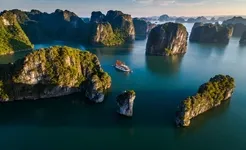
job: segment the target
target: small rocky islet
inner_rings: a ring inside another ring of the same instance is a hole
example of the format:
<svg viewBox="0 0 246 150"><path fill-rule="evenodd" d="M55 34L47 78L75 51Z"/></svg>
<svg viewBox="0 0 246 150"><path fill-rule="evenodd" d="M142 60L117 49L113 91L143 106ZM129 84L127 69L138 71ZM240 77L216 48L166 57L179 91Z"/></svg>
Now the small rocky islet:
<svg viewBox="0 0 246 150"><path fill-rule="evenodd" d="M216 76L210 79L209 82L205 83L199 87L198 92L193 96L189 97L186 99L182 101L178 108L178 110L176 114L176 122L177 126L181 126L185 127L190 125L191 119L207 111L220 105L224 101L230 99L234 91L235 87L235 83L234 79L230 76L226 75L216 75Z"/></svg>
<svg viewBox="0 0 246 150"><path fill-rule="evenodd" d="M246 30L246 19L245 19L241 17L236 17L236 16L232 18L224 21L223 22L222 24L225 25L233 27L233 36L236 37L241 37L243 32L245 32Z"/></svg>
<svg viewBox="0 0 246 150"><path fill-rule="evenodd" d="M135 40L135 30L132 17L131 16L120 11L115 11L111 10L109 11L108 11L106 15L105 15L100 12L92 12L91 20L92 28L91 26L92 34L89 36L93 37L91 39L91 43L93 43L93 45L99 45L108 46L121 45L126 42Z"/></svg>
<svg viewBox="0 0 246 150"><path fill-rule="evenodd" d="M189 40L192 42L210 43L228 43L233 32L233 28L228 26L217 24L213 24L209 23L205 24L201 23L195 23L192 29Z"/></svg>
<svg viewBox="0 0 246 150"><path fill-rule="evenodd" d="M88 43L92 45L97 45L110 46L121 45L127 42L135 40L135 37L141 35L145 36L149 33L146 49L146 55L158 55L163 56L178 55L186 53L187 47L188 33L185 27L179 23L168 23L156 25L137 18L132 19L130 15L122 13L121 11L108 11L106 15L100 12L92 12L90 22L86 23L74 13L67 10L63 11L58 9L50 14L41 12L37 10L33 10L26 12L18 10L4 11L0 13L0 55L12 53L23 50L28 50L33 48L32 43L37 43L51 40L78 41L82 43ZM23 100L31 100L63 96L75 93L81 92L91 101L95 103L102 102L107 91L111 86L111 78L108 73L104 72L96 55L88 52L68 47L53 46L55 47L40 49L29 54L23 58L11 64L0 65L0 102ZM208 82L200 86L197 94L182 101L176 115L176 124L179 126L189 126L191 119L211 109L220 105L222 101L229 99L231 97L235 87L235 81L231 76L217 75ZM227 43L232 35L234 26L227 25L195 23L190 36L190 41L210 43ZM116 100L117 106L117 112L122 115L130 117L133 115L133 105L136 94L134 91L126 91L117 96ZM243 44L245 40L245 32L240 40L240 44ZM183 18L178 18L176 22L184 22ZM167 19L167 16L162 17Z"/></svg>
<svg viewBox="0 0 246 150"><path fill-rule="evenodd" d="M167 23L165 24L159 25L153 28L149 34L148 40L146 46L146 54L149 55L155 55L168 56L178 54L182 54L186 53L187 47L188 32L187 31L185 26L181 24L177 23Z"/></svg>
<svg viewBox="0 0 246 150"><path fill-rule="evenodd" d="M143 19L135 18L133 20L135 31L136 39L146 39L147 33L152 29L149 29L149 25L148 22L144 21Z"/></svg>
<svg viewBox="0 0 246 150"><path fill-rule="evenodd" d="M136 97L136 95L135 91L131 90L127 90L129 91L125 91L116 97L117 106L118 106L117 112L121 115L127 116L128 117L132 117L133 115L133 109L134 101Z"/></svg>

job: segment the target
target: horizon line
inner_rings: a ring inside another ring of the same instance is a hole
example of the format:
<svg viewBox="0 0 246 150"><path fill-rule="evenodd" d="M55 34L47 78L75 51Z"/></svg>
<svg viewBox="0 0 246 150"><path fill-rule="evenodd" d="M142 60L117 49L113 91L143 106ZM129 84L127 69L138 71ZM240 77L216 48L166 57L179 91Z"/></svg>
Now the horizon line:
<svg viewBox="0 0 246 150"><path fill-rule="evenodd" d="M191 15L172 15L167 13L163 13L159 15L152 15L148 16L144 15L146 16L134 15L129 13L125 13L124 11L117 9L108 9L108 11L111 10L115 10L123 12L124 14L128 14L132 16L133 17L159 17L163 15L168 15L170 17L202 17L200 16L209 17L246 17L246 14L240 14L242 15L236 14L224 14L208 15L193 15L195 16ZM3 9L1 10L0 8L0 13L4 11L8 11L17 9L18 10L25 11L38 10L41 12L46 13L50 13L55 12L55 10L59 9L65 11L65 10L75 13L77 16L82 17L90 18L92 16L84 15L80 15L74 11L68 10L70 9L65 9L57 8L52 11L43 11L40 9L33 8L31 9L26 9L14 8L12 9ZM93 11L99 11L103 13L104 14L106 14L107 12L106 10L106 13L104 13L104 11L97 10L93 10L92 12L91 10L91 14Z"/></svg>

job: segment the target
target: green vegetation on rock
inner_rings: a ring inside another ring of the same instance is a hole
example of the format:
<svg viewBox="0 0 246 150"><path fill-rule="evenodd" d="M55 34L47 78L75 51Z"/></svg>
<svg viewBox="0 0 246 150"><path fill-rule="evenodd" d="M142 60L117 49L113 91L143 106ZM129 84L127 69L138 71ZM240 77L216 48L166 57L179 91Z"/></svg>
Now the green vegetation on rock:
<svg viewBox="0 0 246 150"><path fill-rule="evenodd" d="M165 48L165 54L168 56L172 55L172 50L171 50L167 48Z"/></svg>
<svg viewBox="0 0 246 150"><path fill-rule="evenodd" d="M119 95L124 96L121 98L125 99L127 98L125 97L131 97L132 95L132 97L136 96L136 92L133 90L128 90L126 91L125 91L121 94ZM123 98L123 97L124 97L125 98Z"/></svg>
<svg viewBox="0 0 246 150"><path fill-rule="evenodd" d="M196 108L199 105L204 104L208 104L208 101L210 106L216 106L220 104L221 102L222 101L228 99L227 94L224 93L230 92L230 90L234 89L235 85L234 79L229 76L217 75L216 76L210 79L210 81L202 85L199 89L198 93L194 96L188 98L185 103L187 104L186 106L188 107L185 109L189 111L191 109L191 105L192 103L192 108Z"/></svg>
<svg viewBox="0 0 246 150"><path fill-rule="evenodd" d="M6 74L11 74L11 77L7 80L4 81L7 89L12 89L8 87L12 87L17 95L13 95L8 90L8 94L10 94L11 100L16 99L24 99L22 98L33 99L44 98L65 95L80 91L84 88L87 89L88 85L86 84L88 80L97 86L96 92L103 92L111 86L111 79L109 75L101 69L100 63L96 55L89 52L64 46L65 47L55 46L56 47L45 48L35 51L29 54L24 58L15 62L12 66L11 72ZM21 93L21 95L17 93Z"/></svg>
<svg viewBox="0 0 246 150"><path fill-rule="evenodd" d="M68 47L55 46L55 47L46 48L33 52L26 56L23 65L30 71L32 71L32 74L43 75L48 76L46 84L53 84L63 86L76 86L80 85L84 81L85 81L88 75L92 76L97 74L99 78L105 78L105 72L100 69L100 65L97 57L93 54L86 51L82 52L81 50ZM29 80L25 80L26 71L24 67L20 75L18 72L14 78L16 82L23 82L25 83Z"/></svg>
<svg viewBox="0 0 246 150"><path fill-rule="evenodd" d="M125 14L120 11L115 11L109 10L111 11L108 11L106 16L104 15L100 12L93 12L91 18L91 43L94 45L112 46L116 46L121 45L128 41L131 41L135 39L135 31L133 23L133 21L130 15Z"/></svg>
<svg viewBox="0 0 246 150"><path fill-rule="evenodd" d="M120 30L115 30L113 34L112 32L110 36L109 37L109 38L104 39L102 42L103 45L108 46L122 45L125 41L124 38L125 38L123 34L122 34Z"/></svg>
<svg viewBox="0 0 246 150"><path fill-rule="evenodd" d="M9 99L8 95L5 91L3 82L1 80L0 82L0 101L7 101Z"/></svg>
<svg viewBox="0 0 246 150"><path fill-rule="evenodd" d="M33 48L33 46L24 32L20 26L17 20L16 15L11 12L5 11L7 12L2 12L0 15L0 55L9 54L15 52L15 51L28 50Z"/></svg>
<svg viewBox="0 0 246 150"><path fill-rule="evenodd" d="M125 38L121 30L117 29L114 32L110 23L106 22L107 23L93 23L92 27L92 31L91 36L92 36L91 41L92 39L92 44L98 45L111 46L120 45L124 43L125 42Z"/></svg>
<svg viewBox="0 0 246 150"><path fill-rule="evenodd" d="M129 93L130 93L130 94L135 96L136 94L134 90L128 90L130 91L126 91Z"/></svg>
<svg viewBox="0 0 246 150"><path fill-rule="evenodd" d="M190 119L191 119L200 114L208 110L221 104L221 102L228 99L232 96L234 88L235 88L235 82L233 78L227 75L216 75L216 76L210 79L210 81L200 86L200 87L197 94L188 98L181 102L181 104L179 108L178 115L176 119L177 124L183 126L188 126L190 123Z"/></svg>
<svg viewBox="0 0 246 150"><path fill-rule="evenodd" d="M136 95L136 94L134 90L129 90L125 91L119 95L117 97L119 103L122 99L123 101L124 103L124 100L128 99L131 97L137 96Z"/></svg>

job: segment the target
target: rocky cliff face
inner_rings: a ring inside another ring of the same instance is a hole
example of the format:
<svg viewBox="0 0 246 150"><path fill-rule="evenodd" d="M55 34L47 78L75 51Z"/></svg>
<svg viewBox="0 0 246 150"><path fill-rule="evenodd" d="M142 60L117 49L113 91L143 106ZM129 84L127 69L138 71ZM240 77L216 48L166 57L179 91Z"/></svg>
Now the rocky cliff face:
<svg viewBox="0 0 246 150"><path fill-rule="evenodd" d="M196 21L196 19L194 18L188 18L187 22L190 23L195 23Z"/></svg>
<svg viewBox="0 0 246 150"><path fill-rule="evenodd" d="M245 19L241 17L234 17L230 19L224 21L223 24L228 25L233 24L231 25L239 24L237 23L245 24L246 26L246 19Z"/></svg>
<svg viewBox="0 0 246 150"><path fill-rule="evenodd" d="M200 86L200 87L197 94L193 96L186 98L188 99L183 100L179 106L176 116L176 122L177 126L189 126L192 118L193 118L211 109L220 105L223 101L228 100L232 96L235 86L235 82L233 78L227 75L228 76L220 75L216 75L216 76L212 78L206 83Z"/></svg>
<svg viewBox="0 0 246 150"><path fill-rule="evenodd" d="M107 12L106 19L112 26L113 30L119 30L122 35L123 35L125 40L128 41L133 41L135 38L135 31L133 21L131 15L125 14L120 11L115 11L111 10Z"/></svg>
<svg viewBox="0 0 246 150"><path fill-rule="evenodd" d="M133 107L134 101L136 97L136 95L134 91L126 91L122 93L123 94L118 95L116 99L118 107L118 108L117 112L122 115L130 117L133 115Z"/></svg>
<svg viewBox="0 0 246 150"><path fill-rule="evenodd" d="M111 86L111 78L106 74L105 74L101 76L95 75L94 75L88 80L84 86L85 94L86 97L91 101L96 103L100 103L103 102L105 95L105 90L109 89Z"/></svg>
<svg viewBox="0 0 246 150"><path fill-rule="evenodd" d="M68 47L51 47L49 48L41 49L32 53L28 55L23 59L17 61L13 64L4 67L0 67L1 73L1 81L3 82L2 91L4 91L3 95L0 94L0 99L3 101L15 100L36 99L47 98L61 96L71 94L76 92L85 91L88 98L93 101L103 100L104 93L111 85L111 78L107 73L103 71L101 67L97 57L93 54ZM99 97L91 96L89 95L102 95ZM6 100L5 96L6 94L8 98Z"/></svg>
<svg viewBox="0 0 246 150"><path fill-rule="evenodd" d="M178 23L185 23L186 22L184 18L180 17L176 19L175 22Z"/></svg>
<svg viewBox="0 0 246 150"><path fill-rule="evenodd" d="M165 15L161 15L158 20L163 22L164 21L170 21L170 17L168 15L164 14Z"/></svg>
<svg viewBox="0 0 246 150"><path fill-rule="evenodd" d="M5 11L0 14L0 55L3 55L12 53L16 51L19 51L31 49L33 48L33 46L24 32L20 26L20 25L17 20L17 16L13 13L11 12Z"/></svg>
<svg viewBox="0 0 246 150"><path fill-rule="evenodd" d="M24 31L27 35L31 41L33 43L37 43L44 42L52 40L75 41L80 42L88 42L88 31L89 27L88 24L84 23L83 20L74 13L67 10L63 11L58 9L54 12L49 14L41 12L37 10L31 10L30 12L26 12L18 10L12 10L8 11L14 13L17 17L20 24Z"/></svg>
<svg viewBox="0 0 246 150"><path fill-rule="evenodd" d="M211 20L210 20L203 16L199 16L201 17L193 18L188 18L187 22L190 23L194 23L198 22L205 23L211 22L215 22L215 18L211 18Z"/></svg>
<svg viewBox="0 0 246 150"><path fill-rule="evenodd" d="M91 22L90 27L91 25L90 34L91 44L95 45L111 46L120 45L128 41L131 41L135 39L135 31L132 19L130 15L125 14L120 11L111 11L113 10L109 11L108 12L106 16L104 15L100 12L93 12L91 18Z"/></svg>
<svg viewBox="0 0 246 150"><path fill-rule="evenodd" d="M243 32L245 32L246 30L246 25L245 25L241 23L238 23L230 26L234 27L233 28L233 36L236 37L241 37Z"/></svg>
<svg viewBox="0 0 246 150"><path fill-rule="evenodd" d="M148 26L147 30L147 34L149 34L152 29L157 26L157 24L149 22L147 22Z"/></svg>
<svg viewBox="0 0 246 150"><path fill-rule="evenodd" d="M237 37L241 37L243 32L246 31L246 19L245 19L241 17L233 17L233 18L226 20L223 22L223 25L228 25L233 27L233 36Z"/></svg>
<svg viewBox="0 0 246 150"><path fill-rule="evenodd" d="M88 44L101 44L105 46L110 46L123 44L124 42L131 41L135 39L135 31L133 23L131 16L123 13L119 11L108 11L107 16L106 16L100 12L92 12L91 20L90 23L86 23L79 17L74 13L67 10L63 11L63 10L58 9L54 12L49 14L44 12L44 13L37 10L32 10L29 12L27 12L15 9L16 10L5 11L7 12L15 14L18 22L25 33L29 38L32 43L39 43L57 40L66 41L78 42ZM104 26L107 21L113 30L114 36L102 36L110 39L105 39L100 41L108 41L104 42L93 41L91 37L95 37L95 35L111 35L111 31L108 27L108 25ZM106 30L96 30L97 28L106 29ZM95 34L95 30L100 32ZM96 22L99 25L95 25ZM106 31L110 32L106 34Z"/></svg>
<svg viewBox="0 0 246 150"><path fill-rule="evenodd" d="M211 22L217 22L217 20L213 17L208 21Z"/></svg>
<svg viewBox="0 0 246 150"><path fill-rule="evenodd" d="M146 49L146 54L151 55L161 55L165 56L178 54L185 53L187 48L187 44L188 32L187 32L185 27L181 24L175 23L167 23L165 24L159 25L152 29L149 35L147 44Z"/></svg>
<svg viewBox="0 0 246 150"><path fill-rule="evenodd" d="M211 43L228 43L233 32L233 28L230 27L217 24L216 25L212 24L195 23L192 29L192 31L190 37L190 41L194 42Z"/></svg>
<svg viewBox="0 0 246 150"><path fill-rule="evenodd" d="M91 23L96 22L100 22L98 23L102 22L105 22L106 20L105 21L105 16L102 12L98 11L93 11L91 15L91 20L90 21Z"/></svg>
<svg viewBox="0 0 246 150"><path fill-rule="evenodd" d="M121 37L119 33L114 32L110 23L106 22L102 23L93 23L91 29L91 44L94 45L99 45L110 46L119 45L123 44L124 40L123 37Z"/></svg>
<svg viewBox="0 0 246 150"><path fill-rule="evenodd" d="M240 41L241 46L242 45L246 45L246 30L242 35Z"/></svg>
<svg viewBox="0 0 246 150"><path fill-rule="evenodd" d="M196 18L196 22L200 22L205 23L210 21L206 18L207 17L201 16Z"/></svg>
<svg viewBox="0 0 246 150"><path fill-rule="evenodd" d="M148 23L145 21L141 19L135 18L133 20L135 30L136 38L137 39L146 39L148 28Z"/></svg>

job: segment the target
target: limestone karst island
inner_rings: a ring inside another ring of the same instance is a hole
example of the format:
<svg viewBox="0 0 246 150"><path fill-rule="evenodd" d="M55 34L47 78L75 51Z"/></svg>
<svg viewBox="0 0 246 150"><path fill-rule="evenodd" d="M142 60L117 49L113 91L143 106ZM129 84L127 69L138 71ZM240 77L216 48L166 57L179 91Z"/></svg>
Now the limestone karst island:
<svg viewBox="0 0 246 150"><path fill-rule="evenodd" d="M240 0L175 0L171 1L163 0L85 0L81 1L75 0L1 0L0 5L0 146L2 150L78 150L102 150L106 149L129 150L135 149L174 150L246 150L245 139L246 115L246 90L246 1Z"/></svg>

